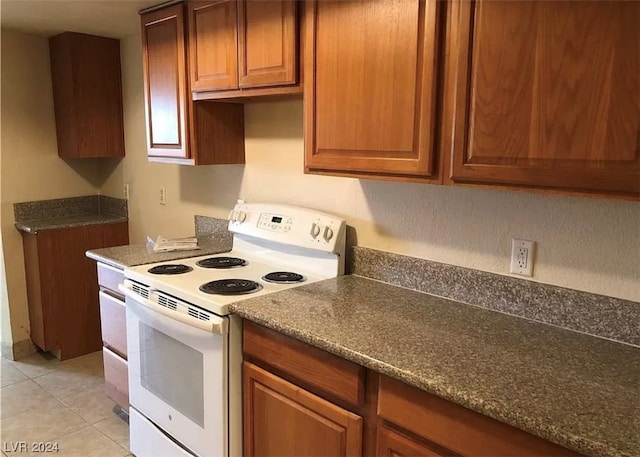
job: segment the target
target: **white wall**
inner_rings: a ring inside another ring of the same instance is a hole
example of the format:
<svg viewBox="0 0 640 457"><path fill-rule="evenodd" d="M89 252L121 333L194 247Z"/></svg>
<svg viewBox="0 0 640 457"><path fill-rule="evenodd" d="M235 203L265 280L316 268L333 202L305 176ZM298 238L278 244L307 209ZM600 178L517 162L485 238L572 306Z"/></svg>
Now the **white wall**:
<svg viewBox="0 0 640 457"><path fill-rule="evenodd" d="M28 315L22 244L21 236L14 226L13 203L17 202L96 194L101 184L97 161L77 162L65 162L57 156L56 136L49 62L48 39L3 29L1 33L1 169L2 173L0 202L2 240L6 271L8 301L1 298L6 295L0 292L0 308L3 328L10 318L14 343L28 339ZM11 342L11 332L2 331L2 342Z"/></svg>
<svg viewBox="0 0 640 457"><path fill-rule="evenodd" d="M562 196L550 196L523 192L487 190L303 175L302 101L247 104L245 110L247 164L243 166L219 166L187 167L148 163L145 156L144 115L140 39L136 36L122 42L125 113L125 135L127 156L101 189L106 195L121 196L124 181L131 185L130 216L131 242L142 242L146 235L179 236L193 234L193 214L226 217L238 196L250 201L272 201L312 207L343 216L356 231L359 245L502 274L508 274L511 237L538 241L534 280L551 284L640 301L640 204L633 202ZM157 194L161 186L167 187L167 206L159 206Z"/></svg>

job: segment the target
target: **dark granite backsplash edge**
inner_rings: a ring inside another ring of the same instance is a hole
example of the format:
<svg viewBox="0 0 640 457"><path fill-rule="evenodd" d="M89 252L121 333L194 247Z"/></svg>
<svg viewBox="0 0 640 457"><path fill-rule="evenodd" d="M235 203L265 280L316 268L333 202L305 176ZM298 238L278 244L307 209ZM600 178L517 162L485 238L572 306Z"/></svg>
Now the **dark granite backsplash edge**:
<svg viewBox="0 0 640 457"><path fill-rule="evenodd" d="M352 274L372 279L480 307L625 343L640 346L640 303L501 275L358 246L353 246L347 270Z"/></svg>
<svg viewBox="0 0 640 457"><path fill-rule="evenodd" d="M128 217L128 206L126 200L108 196L95 194L97 195L90 195L14 203L14 218L16 223L28 221L94 214L98 214L111 215L121 217Z"/></svg>

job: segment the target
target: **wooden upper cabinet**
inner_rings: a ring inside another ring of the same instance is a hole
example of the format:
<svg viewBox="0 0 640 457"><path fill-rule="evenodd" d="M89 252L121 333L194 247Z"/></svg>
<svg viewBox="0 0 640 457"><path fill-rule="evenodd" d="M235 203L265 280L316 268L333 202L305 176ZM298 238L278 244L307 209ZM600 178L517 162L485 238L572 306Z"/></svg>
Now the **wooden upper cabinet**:
<svg viewBox="0 0 640 457"><path fill-rule="evenodd" d="M493 1L454 2L452 12L450 73L452 77L445 112L451 119L444 136L455 139L450 146L453 153L451 176L454 182L470 182L545 187L613 194L640 195L640 3L624 1Z"/></svg>
<svg viewBox="0 0 640 457"><path fill-rule="evenodd" d="M119 40L115 39L70 32L66 32L49 38L51 67L58 151L58 155L63 158L85 158L125 156L120 56Z"/></svg>
<svg viewBox="0 0 640 457"><path fill-rule="evenodd" d="M265 457L297 456L314 457L360 457L362 453L362 418L296 386L281 378L248 362L243 362L244 424L244 455L248 457L260 456Z"/></svg>
<svg viewBox="0 0 640 457"><path fill-rule="evenodd" d="M142 15L143 60L148 152L150 156L181 158L189 158L187 114L188 93L186 75L184 18L183 5L179 4L171 7Z"/></svg>
<svg viewBox="0 0 640 457"><path fill-rule="evenodd" d="M440 170L434 152L435 141L434 128L436 100L439 17L443 3L434 0L343 1L339 0L324 0L306 3L305 11L305 47L304 51L305 97L305 170L313 172L330 172L396 177L437 178Z"/></svg>
<svg viewBox="0 0 640 457"><path fill-rule="evenodd" d="M192 91L233 89L238 87L238 45L236 24L237 20L237 8L235 0L197 1L188 3L189 13L189 50Z"/></svg>
<svg viewBox="0 0 640 457"><path fill-rule="evenodd" d="M189 48L190 70L192 90L197 93L211 91L236 90L296 84L297 80L297 17L296 0L208 0L206 1L193 1L188 3L189 29Z"/></svg>
<svg viewBox="0 0 640 457"><path fill-rule="evenodd" d="M189 165L232 164L244 163L244 114L242 105L229 103L196 102L192 100L187 61L187 46L185 26L184 3L142 14L143 61L147 136L149 160ZM204 27L208 27L209 18L205 14Z"/></svg>
<svg viewBox="0 0 640 457"><path fill-rule="evenodd" d="M297 83L297 22L296 1L291 0L261 1L238 1L239 61L239 86L243 88L293 84Z"/></svg>

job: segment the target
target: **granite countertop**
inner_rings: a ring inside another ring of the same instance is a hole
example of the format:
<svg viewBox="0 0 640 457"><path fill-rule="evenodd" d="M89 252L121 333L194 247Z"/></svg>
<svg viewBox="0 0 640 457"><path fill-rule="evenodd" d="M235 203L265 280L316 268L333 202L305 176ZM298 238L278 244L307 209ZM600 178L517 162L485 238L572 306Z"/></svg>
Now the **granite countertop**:
<svg viewBox="0 0 640 457"><path fill-rule="evenodd" d="M86 256L93 259L110 265L122 269L133 266L174 260L197 256L210 255L230 251L231 247L228 240L204 239L198 238L198 245L201 249L193 250L162 252L156 253L147 251L145 244L136 244L90 250L86 252Z"/></svg>
<svg viewBox="0 0 640 457"><path fill-rule="evenodd" d="M127 222L129 218L115 215L95 213L97 214L87 214L66 216L16 222L15 225L18 229L25 232L34 234L44 230L48 230L100 224L116 223L121 222Z"/></svg>
<svg viewBox="0 0 640 457"><path fill-rule="evenodd" d="M229 308L242 317L263 325L476 411L588 456L627 457L640 456L640 348L595 337L355 276L344 276L238 302Z"/></svg>

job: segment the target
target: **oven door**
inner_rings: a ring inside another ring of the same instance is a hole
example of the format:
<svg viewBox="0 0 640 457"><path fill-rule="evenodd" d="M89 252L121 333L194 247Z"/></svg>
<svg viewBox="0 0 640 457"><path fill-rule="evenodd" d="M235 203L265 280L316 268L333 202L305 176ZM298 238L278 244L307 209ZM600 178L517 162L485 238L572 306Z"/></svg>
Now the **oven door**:
<svg viewBox="0 0 640 457"><path fill-rule="evenodd" d="M172 440L197 456L228 456L228 318L204 312L209 319L205 321L190 316L188 312L181 312L195 307L170 297L178 306L176 311L158 304L160 293L148 289L148 299L132 291L132 281L126 281L121 290L126 296L126 308L130 405L151 422L137 421L138 427L147 427L144 433L131 429L131 451L138 457L147 457L144 450L148 448L149 437L162 431ZM158 437L158 441L167 441L167 437Z"/></svg>

